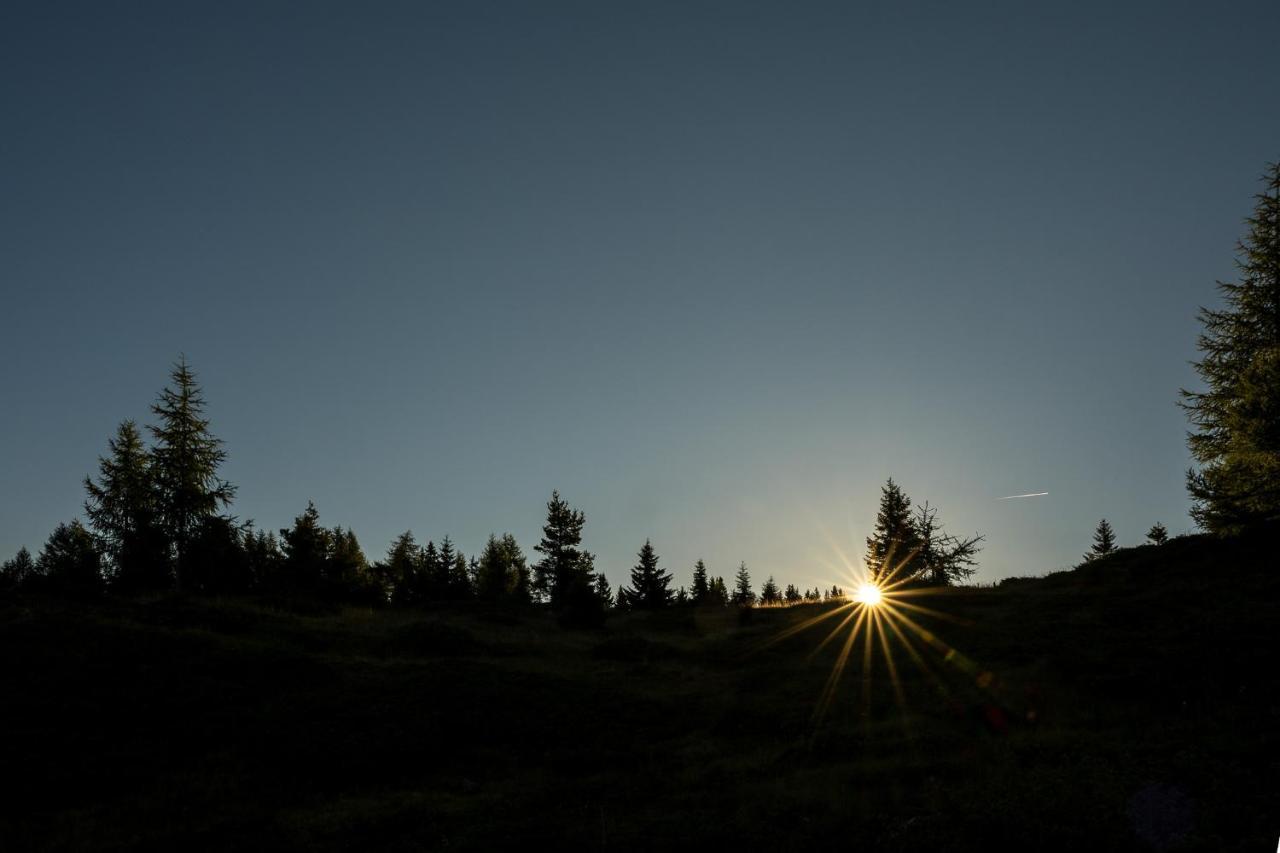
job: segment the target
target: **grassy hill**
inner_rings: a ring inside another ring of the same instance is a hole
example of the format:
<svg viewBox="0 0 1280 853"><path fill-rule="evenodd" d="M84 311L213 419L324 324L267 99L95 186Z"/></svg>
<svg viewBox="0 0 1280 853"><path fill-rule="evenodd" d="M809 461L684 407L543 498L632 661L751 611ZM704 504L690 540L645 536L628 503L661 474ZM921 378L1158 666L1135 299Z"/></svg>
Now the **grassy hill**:
<svg viewBox="0 0 1280 853"><path fill-rule="evenodd" d="M563 631L545 614L473 608L410 612L298 612L251 601L161 600L81 603L25 598L0 602L0 764L14 783L0 805L0 849L526 849L536 843L595 849L948 850L1040 849L1271 850L1280 831L1280 669L1275 662L1280 577L1264 544L1191 538L1125 552L1075 571L915 599L944 615L908 614L937 639L931 646L909 632L925 670L888 631L900 693L877 644L865 686L861 645L855 648L824 717L814 716L844 636L813 653L839 616L766 646L789 627L827 612L829 604L736 613L682 613L617 617L599 631Z"/></svg>

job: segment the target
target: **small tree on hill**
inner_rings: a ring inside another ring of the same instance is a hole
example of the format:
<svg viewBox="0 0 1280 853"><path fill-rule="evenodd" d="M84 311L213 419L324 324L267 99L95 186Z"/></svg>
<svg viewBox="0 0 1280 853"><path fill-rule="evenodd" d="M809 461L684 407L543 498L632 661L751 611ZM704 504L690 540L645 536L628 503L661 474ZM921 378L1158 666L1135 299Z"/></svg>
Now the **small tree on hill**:
<svg viewBox="0 0 1280 853"><path fill-rule="evenodd" d="M710 588L707 569L703 560L699 559L695 564L690 596L693 603L698 604L706 603Z"/></svg>
<svg viewBox="0 0 1280 853"><path fill-rule="evenodd" d="M752 587L750 575L744 560L740 565L735 577L735 589L731 599L733 603L740 606L752 606L757 599Z"/></svg>
<svg viewBox="0 0 1280 853"><path fill-rule="evenodd" d="M762 605L771 606L781 603L782 597L781 593L772 575L770 575L763 586L760 595L760 602Z"/></svg>
<svg viewBox="0 0 1280 853"><path fill-rule="evenodd" d="M36 574L36 565L27 547L21 547L15 556L0 566L0 591L10 591L19 589L25 585L28 580Z"/></svg>
<svg viewBox="0 0 1280 853"><path fill-rule="evenodd" d="M1163 545L1167 543L1168 539L1168 532L1165 526L1161 523L1157 521L1149 530L1146 535L1148 542L1153 545Z"/></svg>
<svg viewBox="0 0 1280 853"><path fill-rule="evenodd" d="M499 538L491 534L479 559L476 580L476 591L479 598L492 601L507 600L519 603L528 600L528 571L524 556L514 537L508 533Z"/></svg>
<svg viewBox="0 0 1280 853"><path fill-rule="evenodd" d="M631 572L628 598L633 608L654 610L666 607L672 602L673 594L669 587L672 579L670 574L660 569L658 565L658 558L649 540L646 540L638 554L638 562Z"/></svg>
<svg viewBox="0 0 1280 853"><path fill-rule="evenodd" d="M710 580L707 601L714 606L724 607L729 604L730 596L726 583L723 577L718 576Z"/></svg>
<svg viewBox="0 0 1280 853"><path fill-rule="evenodd" d="M798 588L793 584L788 584L784 593L784 599L787 604L795 604L800 602L804 597Z"/></svg>
<svg viewBox="0 0 1280 853"><path fill-rule="evenodd" d="M1187 487L1193 499L1192 518L1212 533L1231 534L1280 517L1280 162L1268 166L1246 237L1238 244L1239 282L1217 284L1226 304L1221 310L1201 309L1202 331L1197 342L1203 358L1194 365L1205 385L1205 391L1182 391L1183 405L1194 429L1188 436L1190 451L1201 468L1187 472Z"/></svg>
<svg viewBox="0 0 1280 853"><path fill-rule="evenodd" d="M1114 532L1109 522L1104 517L1096 527L1093 537L1093 544L1090 550L1083 558L1087 561L1092 561L1112 553L1116 550Z"/></svg>

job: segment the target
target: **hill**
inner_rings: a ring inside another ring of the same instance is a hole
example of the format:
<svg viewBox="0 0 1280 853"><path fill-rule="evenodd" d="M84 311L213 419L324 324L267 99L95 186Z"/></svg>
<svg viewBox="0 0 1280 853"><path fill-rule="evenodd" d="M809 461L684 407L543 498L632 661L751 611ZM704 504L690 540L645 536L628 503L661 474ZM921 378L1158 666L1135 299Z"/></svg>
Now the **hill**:
<svg viewBox="0 0 1280 853"><path fill-rule="evenodd" d="M841 617L828 605L717 613L685 612L617 617L599 631L563 631L546 614L471 607L436 611L310 611L251 600L156 599L77 602L28 597L0 601L2 762L13 785L0 803L2 849L241 849L392 850L529 848L846 850L1086 849L1191 850L1271 849L1280 816L1280 685L1273 659L1280 585L1266 542L1189 538L1125 551L1070 572L911 599L939 615L903 610L925 634L902 627L919 662L886 625L897 686L879 642L872 651L868 685L861 645L855 646L824 715L814 718L845 636L814 652ZM829 619L779 639L788 629L826 614Z"/></svg>

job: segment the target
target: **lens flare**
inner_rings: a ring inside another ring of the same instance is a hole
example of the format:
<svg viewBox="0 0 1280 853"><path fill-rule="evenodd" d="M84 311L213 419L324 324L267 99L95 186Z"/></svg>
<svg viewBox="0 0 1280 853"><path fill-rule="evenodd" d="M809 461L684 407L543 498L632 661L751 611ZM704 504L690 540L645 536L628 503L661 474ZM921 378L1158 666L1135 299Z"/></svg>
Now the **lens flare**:
<svg viewBox="0 0 1280 853"><path fill-rule="evenodd" d="M874 584L868 582L862 584L858 589L855 595L855 601L868 606L874 606L880 604L882 598L882 594L880 588Z"/></svg>

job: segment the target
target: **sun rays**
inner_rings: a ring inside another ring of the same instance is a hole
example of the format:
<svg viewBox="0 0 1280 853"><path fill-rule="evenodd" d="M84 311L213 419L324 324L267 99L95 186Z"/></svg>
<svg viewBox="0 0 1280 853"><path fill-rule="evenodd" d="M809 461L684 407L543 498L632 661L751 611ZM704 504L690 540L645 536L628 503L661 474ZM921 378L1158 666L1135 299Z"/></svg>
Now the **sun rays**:
<svg viewBox="0 0 1280 853"><path fill-rule="evenodd" d="M855 668L860 680L859 714L868 719L872 706L873 686L884 677L907 725L907 695L903 685L902 666L915 668L943 699L952 696L948 675L958 677L982 689L992 677L918 620L922 617L963 625L971 623L954 615L917 602L919 598L937 594L945 589L916 585L906 571L915 556L914 552L897 562L891 552L877 571L848 560L837 548L838 562L830 567L847 582L851 578L853 594L767 638L760 648L771 646L812 629L824 629L815 648L807 655L811 661L830 647L836 648L835 658L816 703L813 716L814 725L820 725L833 708L848 669Z"/></svg>

